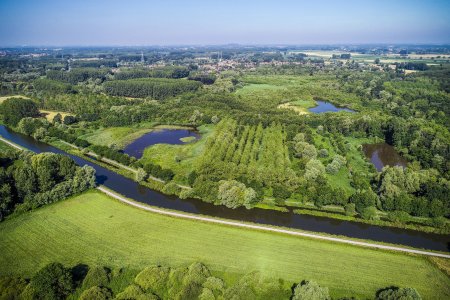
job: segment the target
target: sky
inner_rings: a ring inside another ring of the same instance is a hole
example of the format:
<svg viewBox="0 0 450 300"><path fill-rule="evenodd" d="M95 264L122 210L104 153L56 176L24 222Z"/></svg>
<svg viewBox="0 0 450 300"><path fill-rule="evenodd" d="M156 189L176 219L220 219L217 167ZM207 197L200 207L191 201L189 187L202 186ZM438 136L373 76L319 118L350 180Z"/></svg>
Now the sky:
<svg viewBox="0 0 450 300"><path fill-rule="evenodd" d="M359 44L382 43L393 44L406 43L423 44L430 43L435 44L450 43L450 0L358 0L306 0L207 0L58 0L0 0L0 46L103 46L122 45L127 46L233 44Z"/></svg>

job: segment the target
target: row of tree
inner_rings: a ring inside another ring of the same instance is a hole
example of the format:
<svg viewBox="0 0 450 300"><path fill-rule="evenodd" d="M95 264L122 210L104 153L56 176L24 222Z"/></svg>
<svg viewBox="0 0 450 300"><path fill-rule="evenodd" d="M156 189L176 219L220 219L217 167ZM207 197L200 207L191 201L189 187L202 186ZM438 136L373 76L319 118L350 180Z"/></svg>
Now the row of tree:
<svg viewBox="0 0 450 300"><path fill-rule="evenodd" d="M283 279L272 279L263 277L259 272L251 272L237 279L235 283L228 287L223 279L212 275L208 267L201 263L194 263L187 267L172 268L165 266L149 266L139 272L135 278L124 282L121 278L122 287L114 293L111 287L113 283L122 274L106 267L96 265L92 266L79 265L71 269L59 263L50 263L42 268L30 279L29 283L23 278L4 277L0 278L0 296L4 299L63 299L74 295L75 288L80 294L79 300L99 300L116 299L120 300L133 299L199 299L203 300L224 299L283 299L302 300L306 299L323 300L331 300L328 287L323 287L314 281L306 280L294 285L292 289L286 289ZM402 299L415 300L420 300L422 296L413 288L388 287L378 291L375 296L375 300L398 300ZM128 286L122 285L128 283Z"/></svg>

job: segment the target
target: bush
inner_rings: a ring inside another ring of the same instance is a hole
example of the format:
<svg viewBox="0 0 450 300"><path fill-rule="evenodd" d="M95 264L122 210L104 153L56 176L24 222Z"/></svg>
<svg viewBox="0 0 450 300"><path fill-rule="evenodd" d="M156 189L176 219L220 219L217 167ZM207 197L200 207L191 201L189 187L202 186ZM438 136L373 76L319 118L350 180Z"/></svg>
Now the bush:
<svg viewBox="0 0 450 300"><path fill-rule="evenodd" d="M120 300L128 300L132 299L141 300L157 300L160 298L155 295L150 293L146 293L137 285L133 284L125 288L125 290L118 294L117 295L115 299Z"/></svg>
<svg viewBox="0 0 450 300"><path fill-rule="evenodd" d="M292 298L292 300L327 300L331 299L329 295L328 288L324 287L320 287L316 282L312 281L303 281L303 282L297 285L294 290L294 294Z"/></svg>
<svg viewBox="0 0 450 300"><path fill-rule="evenodd" d="M362 218L368 220L378 220L379 218L378 216L376 207L372 206L368 207L367 207L362 210L361 215Z"/></svg>
<svg viewBox="0 0 450 300"><path fill-rule="evenodd" d="M182 190L177 184L173 182L168 182L170 183L165 184L164 188L162 190L163 193L170 195L178 195L181 191Z"/></svg>
<svg viewBox="0 0 450 300"><path fill-rule="evenodd" d="M400 223L405 223L409 221L410 217L410 216L407 212L403 211L393 211L388 213L388 218L391 222Z"/></svg>
<svg viewBox="0 0 450 300"><path fill-rule="evenodd" d="M82 293L79 299L80 300L103 300L112 299L112 294L110 290L108 288L96 286L93 286Z"/></svg>
<svg viewBox="0 0 450 300"><path fill-rule="evenodd" d="M84 279L82 285L83 289L88 289L92 287L98 286L102 287L107 285L109 283L110 279L110 271L105 268L101 266L94 266L90 268L89 269Z"/></svg>
<svg viewBox="0 0 450 300"><path fill-rule="evenodd" d="M25 279L16 277L0 277L0 299L20 299L20 295L27 285L27 283Z"/></svg>
<svg viewBox="0 0 450 300"><path fill-rule="evenodd" d="M329 154L327 149L320 149L318 153L318 156L322 158L328 157Z"/></svg>
<svg viewBox="0 0 450 300"><path fill-rule="evenodd" d="M383 290L379 292L376 298L378 300L420 300L422 299L418 292L414 288L410 288L406 287L408 288L388 288Z"/></svg>
<svg viewBox="0 0 450 300"><path fill-rule="evenodd" d="M147 292L152 292L161 297L166 294L167 290L166 283L168 280L170 269L166 267L158 266L152 266L146 268L142 271L136 276L135 281L139 286Z"/></svg>
<svg viewBox="0 0 450 300"><path fill-rule="evenodd" d="M345 213L347 216L351 216L355 215L356 211L355 208L355 204L353 203L348 203L344 206L345 212Z"/></svg>

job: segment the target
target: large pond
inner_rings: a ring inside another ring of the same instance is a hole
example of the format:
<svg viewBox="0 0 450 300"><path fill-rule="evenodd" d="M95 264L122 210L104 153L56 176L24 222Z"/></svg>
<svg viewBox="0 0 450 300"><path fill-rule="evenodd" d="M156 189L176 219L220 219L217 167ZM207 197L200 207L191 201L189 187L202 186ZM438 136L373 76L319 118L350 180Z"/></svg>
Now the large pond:
<svg viewBox="0 0 450 300"><path fill-rule="evenodd" d="M142 136L135 140L124 148L123 152L129 155L137 158L141 158L145 149L146 148L156 144L183 144L182 138L190 137L194 137L196 139L200 138L199 133L193 130L183 129L156 129Z"/></svg>
<svg viewBox="0 0 450 300"><path fill-rule="evenodd" d="M317 106L308 109L310 112L315 113L338 112L341 111L351 112L355 112L356 111L346 108L336 107L336 106L329 102L323 101L318 100L317 102L316 100Z"/></svg>
<svg viewBox="0 0 450 300"><path fill-rule="evenodd" d="M386 143L378 143L374 144L363 144L363 151L366 157L371 160L374 165L378 171L381 171L384 166L401 166L405 167L407 164L407 160L401 157L394 147Z"/></svg>
<svg viewBox="0 0 450 300"><path fill-rule="evenodd" d="M413 247L444 251L449 251L450 237L446 235L427 233L398 228L384 227L322 217L295 214L291 212L282 212L255 208L248 210L244 208L230 209L223 206L218 206L195 199L187 199L183 200L174 196L168 196L141 185L130 179L76 156L68 154L61 150L18 133L11 131L0 124L0 135L36 153L47 152L61 153L69 156L79 165L91 165L96 171L97 182L123 195L136 201L159 207L187 212L224 218L305 230L365 239L389 243L401 244Z"/></svg>

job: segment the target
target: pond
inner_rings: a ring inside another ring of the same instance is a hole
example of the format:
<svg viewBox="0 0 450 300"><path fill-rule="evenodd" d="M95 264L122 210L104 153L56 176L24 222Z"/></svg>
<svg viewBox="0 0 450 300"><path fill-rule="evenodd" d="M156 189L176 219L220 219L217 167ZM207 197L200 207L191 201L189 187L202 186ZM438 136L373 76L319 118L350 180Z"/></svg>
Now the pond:
<svg viewBox="0 0 450 300"><path fill-rule="evenodd" d="M422 232L399 228L383 227L361 223L316 216L294 214L292 211L284 212L255 208L249 210L244 208L232 209L222 206L218 206L195 199L181 199L175 196L165 195L157 191L153 190L119 174L79 157L67 153L50 145L37 141L30 137L12 131L0 124L0 135L9 140L36 153L49 152L64 154L72 158L79 165L91 165L96 171L97 182L111 189L116 192L136 201L159 207L192 213L223 218L298 229L371 240L405 245L413 247L444 251L449 251L449 245L450 237L446 235Z"/></svg>
<svg viewBox="0 0 450 300"><path fill-rule="evenodd" d="M318 100L317 102L316 100L317 106L308 109L310 112L315 113L335 112L343 111L350 112L354 112L356 111L347 108L343 108L337 107L331 103L330 102L322 101Z"/></svg>
<svg viewBox="0 0 450 300"><path fill-rule="evenodd" d="M363 144L363 151L366 157L370 159L378 171L381 171L384 166L401 166L406 167L407 163L407 160L400 156L400 154L396 151L394 147L386 143L378 143L374 144Z"/></svg>
<svg viewBox="0 0 450 300"><path fill-rule="evenodd" d="M180 139L188 137L193 137L196 139L200 139L200 134L194 130L184 129L156 129L148 133L147 133L135 140L124 148L123 152L129 155L137 158L141 158L145 149L150 146L157 144L182 144L186 143Z"/></svg>

